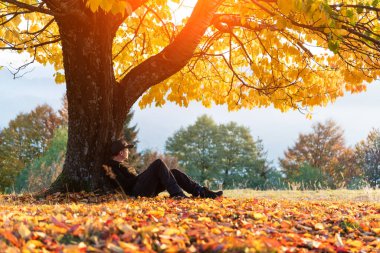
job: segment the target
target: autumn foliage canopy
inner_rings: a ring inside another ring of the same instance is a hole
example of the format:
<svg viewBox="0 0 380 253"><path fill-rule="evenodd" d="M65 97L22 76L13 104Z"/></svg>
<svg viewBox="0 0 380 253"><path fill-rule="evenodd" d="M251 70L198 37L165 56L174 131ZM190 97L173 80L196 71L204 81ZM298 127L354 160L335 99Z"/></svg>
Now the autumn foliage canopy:
<svg viewBox="0 0 380 253"><path fill-rule="evenodd" d="M345 91L356 92L365 90L365 84L375 79L379 74L379 15L378 1L361 1L349 0L345 1L299 0L227 0L217 1L220 6L215 13L211 23L186 66L146 92L140 102L141 107L150 104L162 105L167 100L186 106L192 100L200 101L206 106L217 104L228 104L229 109L249 108L273 105L283 111L293 108L302 108L323 105L343 95ZM83 0L88 11L112 13L115 17L124 19L117 30L112 49L115 77L119 81L136 66L161 51L172 42L187 23L187 18L181 21L182 15L172 16L180 4L178 0L164 1ZM55 78L58 83L64 82L64 76L61 46L61 35L54 17L56 9L70 8L70 3L79 1L41 1L37 0L19 1L4 0L0 4L0 49L10 49L22 52L26 51L37 61L43 64L53 64L56 71ZM206 1L197 1L200 8L204 5Z"/></svg>

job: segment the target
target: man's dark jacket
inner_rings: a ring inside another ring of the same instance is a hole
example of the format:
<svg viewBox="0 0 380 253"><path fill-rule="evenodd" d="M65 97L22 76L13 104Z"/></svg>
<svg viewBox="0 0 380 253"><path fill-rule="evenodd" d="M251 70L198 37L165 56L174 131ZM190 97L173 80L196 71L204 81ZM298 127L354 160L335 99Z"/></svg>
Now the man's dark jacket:
<svg viewBox="0 0 380 253"><path fill-rule="evenodd" d="M116 178L111 180L112 185L117 189L121 189L119 188L122 187L124 192L129 195L132 195L132 190L137 180L137 174L134 168L129 167L124 163L123 163L110 159L107 163L108 166L112 168L112 172L115 174Z"/></svg>

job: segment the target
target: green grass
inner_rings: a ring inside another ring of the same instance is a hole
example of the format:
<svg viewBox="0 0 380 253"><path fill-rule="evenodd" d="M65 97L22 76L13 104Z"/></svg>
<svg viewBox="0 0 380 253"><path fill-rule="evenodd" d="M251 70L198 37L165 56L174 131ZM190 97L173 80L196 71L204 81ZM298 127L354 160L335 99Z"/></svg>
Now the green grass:
<svg viewBox="0 0 380 253"><path fill-rule="evenodd" d="M304 200L313 201L317 200L330 201L345 201L368 202L380 202L380 189L369 189L353 190L344 189L330 190L302 191L300 190L271 190L261 191L249 189L224 190L224 197L239 198L262 198L276 200L280 200L284 199L291 200Z"/></svg>

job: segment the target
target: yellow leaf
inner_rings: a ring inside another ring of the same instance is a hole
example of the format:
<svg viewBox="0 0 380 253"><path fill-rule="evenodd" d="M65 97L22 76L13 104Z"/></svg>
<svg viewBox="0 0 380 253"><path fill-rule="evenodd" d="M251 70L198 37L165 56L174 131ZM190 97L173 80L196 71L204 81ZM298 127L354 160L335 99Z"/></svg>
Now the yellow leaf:
<svg viewBox="0 0 380 253"><path fill-rule="evenodd" d="M357 248L361 248L363 247L363 243L362 242L358 240L353 240L349 239L346 241L346 245L347 244L353 247Z"/></svg>
<svg viewBox="0 0 380 253"><path fill-rule="evenodd" d="M23 239L28 239L30 237L31 233L31 232L22 222L18 229L19 234L20 234Z"/></svg>
<svg viewBox="0 0 380 253"><path fill-rule="evenodd" d="M378 235L380 235L380 228L372 228L372 231Z"/></svg>
<svg viewBox="0 0 380 253"><path fill-rule="evenodd" d="M97 11L100 4L100 1L102 0L98 1L100 0L88 0L86 4L86 7L90 8L91 11L95 13Z"/></svg>
<svg viewBox="0 0 380 253"><path fill-rule="evenodd" d="M100 6L105 12L109 12L111 9L113 5L113 1L108 0L103 0L100 4Z"/></svg>
<svg viewBox="0 0 380 253"><path fill-rule="evenodd" d="M35 240L29 240L28 242L27 240L26 247L31 250L32 250L36 248L40 248L44 246L44 245L41 241Z"/></svg>
<svg viewBox="0 0 380 253"><path fill-rule="evenodd" d="M322 223L318 223L314 225L314 228L317 230L323 230L324 228L323 224Z"/></svg>
<svg viewBox="0 0 380 253"><path fill-rule="evenodd" d="M254 219L258 220L261 219L266 218L264 217L266 216L261 213L255 213L254 215Z"/></svg>
<svg viewBox="0 0 380 253"><path fill-rule="evenodd" d="M175 235L180 233L181 231L176 228L170 228L166 229L163 233L165 235Z"/></svg>
<svg viewBox="0 0 380 253"><path fill-rule="evenodd" d="M135 245L131 243L128 243L120 241L119 244L119 246L125 250L130 251L138 251L139 249L140 248Z"/></svg>
<svg viewBox="0 0 380 253"><path fill-rule="evenodd" d="M198 221L203 222L211 222L211 219L208 217L200 217L199 216Z"/></svg>
<svg viewBox="0 0 380 253"><path fill-rule="evenodd" d="M58 85L59 84L65 83L65 75L62 74L58 72L57 72L53 75L55 77L55 81Z"/></svg>
<svg viewBox="0 0 380 253"><path fill-rule="evenodd" d="M163 209L161 210L152 210L147 213L148 214L156 217L157 218L163 217L165 214L165 210Z"/></svg>

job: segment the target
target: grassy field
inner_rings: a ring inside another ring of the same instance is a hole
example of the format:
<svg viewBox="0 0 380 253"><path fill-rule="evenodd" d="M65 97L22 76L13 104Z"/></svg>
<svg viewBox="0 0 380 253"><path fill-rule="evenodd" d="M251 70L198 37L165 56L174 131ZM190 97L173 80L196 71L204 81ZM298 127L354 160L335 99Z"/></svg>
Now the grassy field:
<svg viewBox="0 0 380 253"><path fill-rule="evenodd" d="M333 190L302 191L298 190L275 190L259 191L248 189L226 190L224 195L227 197L242 199L240 198L255 198L277 200L307 200L311 201L315 200L332 201L344 201L367 202L380 202L380 189L374 189L366 188L368 189L354 190L343 189Z"/></svg>

